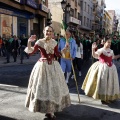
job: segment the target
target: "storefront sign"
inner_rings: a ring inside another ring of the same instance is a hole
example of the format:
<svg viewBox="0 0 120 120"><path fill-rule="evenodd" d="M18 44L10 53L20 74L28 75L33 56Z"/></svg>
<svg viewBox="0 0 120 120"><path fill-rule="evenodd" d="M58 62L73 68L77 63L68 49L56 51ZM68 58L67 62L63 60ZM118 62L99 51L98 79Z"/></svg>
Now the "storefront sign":
<svg viewBox="0 0 120 120"><path fill-rule="evenodd" d="M36 2L34 1L36 0L27 0L26 4L36 9L38 8L38 6Z"/></svg>
<svg viewBox="0 0 120 120"><path fill-rule="evenodd" d="M13 0L20 3L22 1L20 0Z"/></svg>
<svg viewBox="0 0 120 120"><path fill-rule="evenodd" d="M12 15L13 13L13 11L8 10L1 8L0 9L0 13L5 14L7 14Z"/></svg>
<svg viewBox="0 0 120 120"><path fill-rule="evenodd" d="M48 7L43 4L40 4L40 10L44 11L44 12L48 13L49 9L48 11Z"/></svg>
<svg viewBox="0 0 120 120"><path fill-rule="evenodd" d="M80 25L81 25L81 21L73 17L70 17L70 22Z"/></svg>
<svg viewBox="0 0 120 120"><path fill-rule="evenodd" d="M0 13L9 15L14 16L16 16L26 18L30 18L28 19L32 18L30 19L34 18L34 15L32 14L23 13L18 11L11 10L7 10L2 8L0 8Z"/></svg>

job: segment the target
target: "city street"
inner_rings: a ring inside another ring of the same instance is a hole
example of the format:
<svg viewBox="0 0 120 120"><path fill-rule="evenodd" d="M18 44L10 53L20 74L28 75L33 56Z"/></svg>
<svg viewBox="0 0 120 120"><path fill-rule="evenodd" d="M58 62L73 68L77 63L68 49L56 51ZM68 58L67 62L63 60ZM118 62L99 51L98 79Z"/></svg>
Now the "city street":
<svg viewBox="0 0 120 120"><path fill-rule="evenodd" d="M27 88L28 83L29 79L29 76L35 62L36 61L35 56L33 56L29 59L34 59L31 63L22 65L18 64L4 65L1 64L0 69L0 120L47 120L49 119L45 118L45 115L40 113L32 113L27 110L24 106ZM79 104L74 80L70 79L69 82L69 87L72 104L69 108L64 109L63 111L59 113L55 113L56 117L57 115L57 120L119 120L120 118L120 101L116 101L116 102L109 105L102 105L100 101L101 100L95 100L92 98L85 96L82 90L81 91L81 86L86 73L91 63L91 61L87 61L89 62L84 63L82 72L82 76L80 77L77 76L78 85L79 87L80 97L81 103ZM36 59L37 57L39 55L36 55Z"/></svg>

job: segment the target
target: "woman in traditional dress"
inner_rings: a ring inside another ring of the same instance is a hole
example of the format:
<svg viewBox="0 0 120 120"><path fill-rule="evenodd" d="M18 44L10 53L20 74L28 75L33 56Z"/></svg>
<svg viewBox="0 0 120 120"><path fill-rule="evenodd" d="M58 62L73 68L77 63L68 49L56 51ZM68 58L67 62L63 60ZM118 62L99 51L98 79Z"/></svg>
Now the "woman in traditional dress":
<svg viewBox="0 0 120 120"><path fill-rule="evenodd" d="M116 59L120 57L120 55L116 56L114 56L113 50L110 49L111 41L110 37L105 40L104 46L103 47L99 49L95 52L96 47L97 47L96 43L93 43L92 46L92 56L95 58L99 59L99 61L95 62L90 68L88 71L88 72L83 83L82 88L84 90L85 94L89 96L94 98L95 99L100 99L102 103L109 103L120 98L120 94L118 78L117 70L115 66L112 61L112 59Z"/></svg>
<svg viewBox="0 0 120 120"><path fill-rule="evenodd" d="M62 55L60 54L62 53L58 52L57 42L53 39L52 40L53 33L53 29L51 26L47 26L44 30L44 34L45 38L41 39L40 39L35 43L34 47L31 46L31 42L34 41L35 41L36 37L37 36L33 35L28 39L28 45L26 49L25 48L25 52L30 54L30 55L34 53L39 49L41 53L41 57L34 66L29 79L29 83L28 87L26 100L25 105L31 112L37 112L46 113L46 116L50 118L52 120L56 119L55 118L54 112L57 112L62 111L63 108L70 106L71 102L70 100L69 91L67 85L65 81L64 74L58 62L58 61L55 60L55 55L59 57Z"/></svg>

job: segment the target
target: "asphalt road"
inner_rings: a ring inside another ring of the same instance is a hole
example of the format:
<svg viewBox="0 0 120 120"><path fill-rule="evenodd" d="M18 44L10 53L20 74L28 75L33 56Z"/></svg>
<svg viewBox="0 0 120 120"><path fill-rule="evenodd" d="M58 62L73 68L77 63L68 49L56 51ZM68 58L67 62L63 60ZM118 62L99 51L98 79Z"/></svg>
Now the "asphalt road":
<svg viewBox="0 0 120 120"><path fill-rule="evenodd" d="M32 113L27 110L24 106L24 105L26 94L28 84L29 76L34 65L35 64L25 64L25 65L5 66L0 67L0 120L47 120L49 119L45 118L44 114L38 113ZM84 93L81 89L81 86L87 71L91 64L91 61L88 62L84 63L84 64L82 68L82 76L80 77L77 76L77 80L79 88L81 102L79 105L77 96L76 91L75 83L73 79L70 79L69 82L70 83L69 87L72 103L72 104L69 108L63 109L65 110L59 113L55 113L57 117L57 120L120 120L120 101L117 101L117 102L110 105L102 105L100 101L101 100L95 100L84 95ZM77 71L76 74L78 75Z"/></svg>

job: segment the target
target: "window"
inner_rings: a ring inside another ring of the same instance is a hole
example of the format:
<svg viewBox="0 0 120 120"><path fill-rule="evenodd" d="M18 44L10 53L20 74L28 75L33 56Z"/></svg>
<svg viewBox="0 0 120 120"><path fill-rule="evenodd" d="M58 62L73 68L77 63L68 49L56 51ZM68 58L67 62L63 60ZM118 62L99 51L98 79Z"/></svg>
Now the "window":
<svg viewBox="0 0 120 120"><path fill-rule="evenodd" d="M77 0L75 0L75 5L77 8Z"/></svg>
<svg viewBox="0 0 120 120"><path fill-rule="evenodd" d="M70 16L74 17L74 9L71 8L70 12Z"/></svg>
<svg viewBox="0 0 120 120"><path fill-rule="evenodd" d="M89 4L88 6L88 15L89 13Z"/></svg>
<svg viewBox="0 0 120 120"><path fill-rule="evenodd" d="M80 13L78 13L78 20L80 20Z"/></svg>
<svg viewBox="0 0 120 120"><path fill-rule="evenodd" d="M83 23L82 16L80 16L81 26Z"/></svg>
<svg viewBox="0 0 120 120"><path fill-rule="evenodd" d="M91 27L91 19L90 21L90 29Z"/></svg>
<svg viewBox="0 0 120 120"><path fill-rule="evenodd" d="M75 18L77 18L77 9L75 7Z"/></svg>
<svg viewBox="0 0 120 120"><path fill-rule="evenodd" d="M86 11L86 2L83 4L85 4L84 7L84 11Z"/></svg>
<svg viewBox="0 0 120 120"><path fill-rule="evenodd" d="M83 1L80 1L80 7L82 11L83 9Z"/></svg>
<svg viewBox="0 0 120 120"><path fill-rule="evenodd" d="M92 7L91 9L91 16L92 14Z"/></svg>
<svg viewBox="0 0 120 120"><path fill-rule="evenodd" d="M80 7L80 0L78 0L78 4Z"/></svg>
<svg viewBox="0 0 120 120"><path fill-rule="evenodd" d="M87 18L87 22L86 25L88 28L89 24L89 18Z"/></svg>
<svg viewBox="0 0 120 120"><path fill-rule="evenodd" d="M84 26L86 26L86 17L84 15Z"/></svg>

